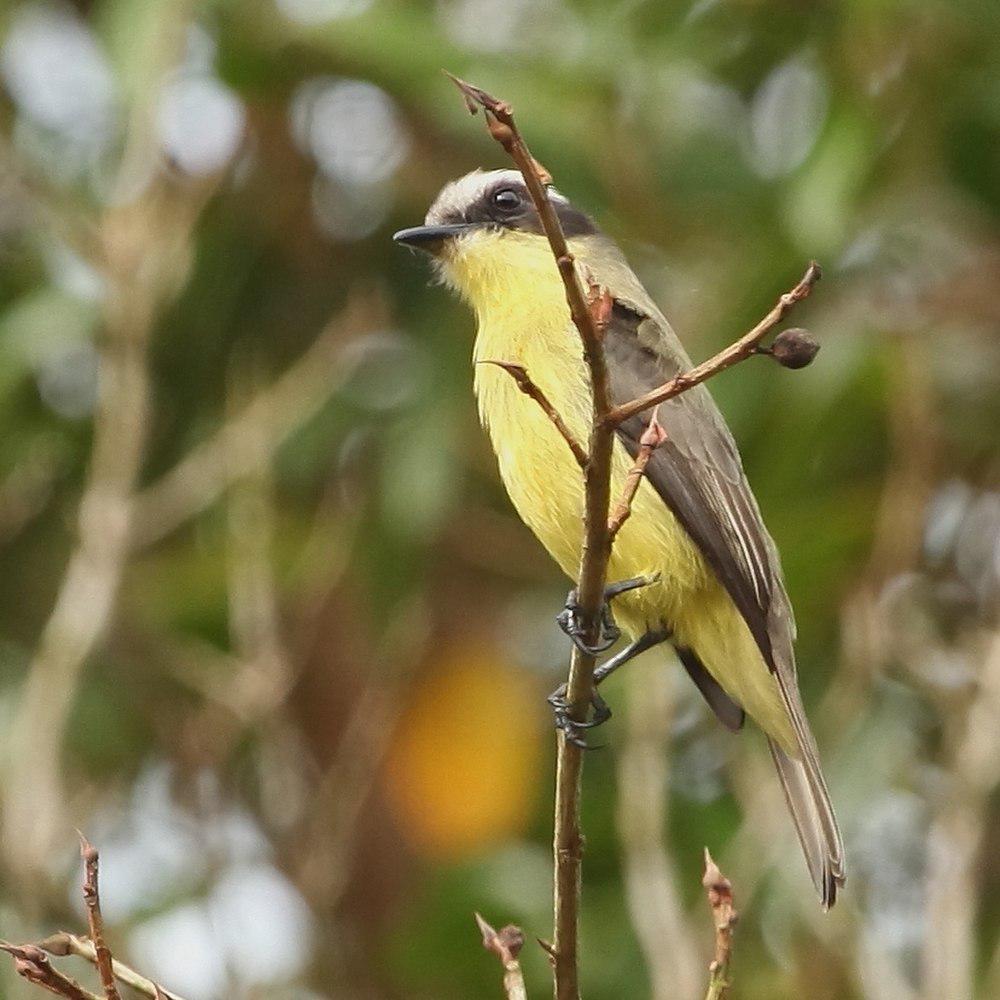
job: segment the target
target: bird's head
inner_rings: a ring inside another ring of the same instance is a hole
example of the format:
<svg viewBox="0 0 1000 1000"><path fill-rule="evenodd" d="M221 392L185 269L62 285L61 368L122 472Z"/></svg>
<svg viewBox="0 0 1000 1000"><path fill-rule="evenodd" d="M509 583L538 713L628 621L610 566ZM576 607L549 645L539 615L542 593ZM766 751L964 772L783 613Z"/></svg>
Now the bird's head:
<svg viewBox="0 0 1000 1000"><path fill-rule="evenodd" d="M504 272L539 266L554 275L551 255L541 222L521 174L514 170L481 171L477 170L445 186L429 209L423 225L399 231L393 237L396 242L425 251L433 257L442 277L469 298L476 299L481 286L502 282ZM565 234L570 239L597 234L595 224L551 185L548 192Z"/></svg>

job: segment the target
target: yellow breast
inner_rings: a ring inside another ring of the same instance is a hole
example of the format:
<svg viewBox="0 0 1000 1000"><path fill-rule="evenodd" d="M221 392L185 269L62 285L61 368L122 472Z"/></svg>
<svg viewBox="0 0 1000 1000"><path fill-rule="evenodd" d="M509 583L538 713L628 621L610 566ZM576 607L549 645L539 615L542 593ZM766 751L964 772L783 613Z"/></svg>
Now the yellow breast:
<svg viewBox="0 0 1000 1000"><path fill-rule="evenodd" d="M490 238L492 244L456 255L452 278L460 289L475 288L475 295L467 294L477 313L479 328L474 350L476 392L480 416L497 454L501 477L516 510L568 576L576 576L581 552L583 497L581 474L568 447L539 406L521 392L507 372L483 362L494 360L514 362L524 366L582 443L586 444L591 418L591 397L588 371L583 360L579 336L570 319L563 288L546 243L536 237L507 234ZM618 604L619 617L630 632L675 619L683 595L704 586L710 574L697 548L650 485L643 481L635 499L632 518L624 525L614 548L609 573L616 579L659 572L660 584L634 593ZM619 496L632 461L622 444L616 444L612 472L612 496Z"/></svg>

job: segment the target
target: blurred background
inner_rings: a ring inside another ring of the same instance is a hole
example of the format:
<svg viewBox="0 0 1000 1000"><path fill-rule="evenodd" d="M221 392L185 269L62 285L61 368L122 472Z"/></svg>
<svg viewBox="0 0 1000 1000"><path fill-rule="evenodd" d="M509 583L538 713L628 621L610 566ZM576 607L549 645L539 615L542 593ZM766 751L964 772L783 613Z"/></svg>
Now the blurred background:
<svg viewBox="0 0 1000 1000"><path fill-rule="evenodd" d="M470 169L507 163L440 71L444 67L514 102L524 134L563 190L617 238L697 360L741 335L817 257L826 277L794 317L823 343L817 361L803 373L750 362L712 382L782 555L800 630L800 676L848 843L850 883L830 915L818 908L760 734L722 731L680 672L651 656L608 685L615 715L586 761L583 980L588 998L703 996L712 930L699 879L706 844L734 882L741 912L734 969L740 997L941 1000L1000 996L1000 631L1000 7L992 0L700 0L678 3L541 0L82 0L3 4L0 31L0 937L31 941L62 927L83 929L76 827L103 849L103 897L111 944L122 957L192 1000L215 998L459 998L499 996L499 967L481 948L471 912L526 928L524 962L532 996L548 995L548 963L533 938L549 936L553 732L544 697L565 673L568 646L552 622L568 587L504 499L471 396L472 318L390 234L419 221L441 185ZM37 995L0 962L0 995Z"/></svg>

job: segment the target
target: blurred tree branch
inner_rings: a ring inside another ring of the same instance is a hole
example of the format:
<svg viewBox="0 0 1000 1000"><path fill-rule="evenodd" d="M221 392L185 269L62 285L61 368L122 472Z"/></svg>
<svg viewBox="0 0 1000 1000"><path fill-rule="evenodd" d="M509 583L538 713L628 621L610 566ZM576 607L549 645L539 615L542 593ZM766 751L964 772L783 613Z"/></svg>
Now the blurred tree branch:
<svg viewBox="0 0 1000 1000"><path fill-rule="evenodd" d="M942 795L928 834L928 863L925 911L927 923L923 951L923 996L927 998L972 996L975 989L975 957L978 922L974 901L981 895L976 884L976 864L987 836L987 814L990 800L1000 782L1000 756L997 752L997 734L1000 730L1000 630L981 631L971 652L980 661L975 693L967 707L953 706L946 716L946 765L950 788Z"/></svg>
<svg viewBox="0 0 1000 1000"><path fill-rule="evenodd" d="M136 495L135 526L130 537L132 546L139 549L156 543L216 501L234 481L258 470L262 461L269 461L274 451L316 413L351 373L351 368L339 363L345 343L378 326L385 316L382 298L358 291L350 295L345 310L330 320L311 345L273 384L261 389L210 438L196 446L171 469ZM267 449L262 452L256 442L266 433Z"/></svg>
<svg viewBox="0 0 1000 1000"><path fill-rule="evenodd" d="M676 876L666 840L668 802L671 789L670 744L674 712L673 679L658 661L653 670L638 669L628 674L626 684L627 709L624 742L618 754L616 823L621 846L624 882L631 921L648 969L651 1000L695 1000L704 994L703 967L698 958L699 951L677 887Z"/></svg>
<svg viewBox="0 0 1000 1000"><path fill-rule="evenodd" d="M94 423L91 462L79 507L77 544L69 560L50 616L43 630L11 727L12 761L32 761L31 769L15 769L8 777L3 792L4 837L16 870L26 876L41 867L51 847L65 800L59 770L59 755L66 723L85 662L110 621L129 550L129 537L134 511L133 492L141 470L147 429L149 390L148 346L159 308L180 286L194 226L214 184L178 186L160 179L141 198L128 205L106 211L101 223L107 290L104 306L104 332L99 344L99 397Z"/></svg>
<svg viewBox="0 0 1000 1000"><path fill-rule="evenodd" d="M186 280L194 228L220 179L218 175L199 180L170 178L160 167L155 121L164 76L182 51L190 12L190 0L163 5L157 13L157 31L143 39L146 47L137 63L150 86L131 90L121 111L127 120L124 146L111 176L108 194L93 222L83 213L54 211L44 192L34 196L46 223L78 245L104 278L102 330L98 340L98 393L89 466L77 514L77 540L64 571L52 610L42 632L10 725L10 762L2 795L3 838L12 872L26 881L43 869L62 821L66 798L60 773L60 756L65 730L85 662L109 625L128 556L134 494L145 452L150 391L149 346L160 309L178 293Z"/></svg>

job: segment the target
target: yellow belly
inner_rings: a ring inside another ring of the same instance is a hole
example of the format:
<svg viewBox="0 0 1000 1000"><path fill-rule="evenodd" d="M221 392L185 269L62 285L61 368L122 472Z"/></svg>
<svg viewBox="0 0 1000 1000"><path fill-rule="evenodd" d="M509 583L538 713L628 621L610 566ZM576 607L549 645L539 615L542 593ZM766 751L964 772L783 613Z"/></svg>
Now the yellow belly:
<svg viewBox="0 0 1000 1000"><path fill-rule="evenodd" d="M577 332L569 320L561 286L550 256L540 258L532 289L506 287L501 275L495 277L496 296L475 301L480 324L475 347L475 386L480 415L497 455L501 477L517 511L570 579L577 576L582 544L583 491L581 473L567 445L538 405L520 392L512 378L500 368L482 362L496 360L521 363L563 417L579 441L586 443L591 418L589 382ZM770 734L791 750L796 744L775 683L742 616L688 534L649 483L641 481L631 513L617 537L609 564L609 580L658 574L655 584L624 594L615 601L615 616L625 631L635 638L651 627L669 627L678 646L692 648L715 679ZM623 445L616 441L612 466L612 498L620 495L632 461Z"/></svg>

